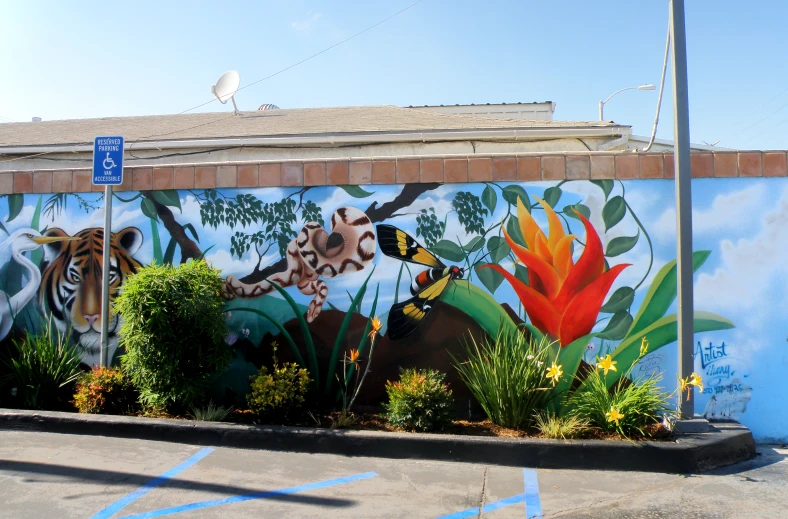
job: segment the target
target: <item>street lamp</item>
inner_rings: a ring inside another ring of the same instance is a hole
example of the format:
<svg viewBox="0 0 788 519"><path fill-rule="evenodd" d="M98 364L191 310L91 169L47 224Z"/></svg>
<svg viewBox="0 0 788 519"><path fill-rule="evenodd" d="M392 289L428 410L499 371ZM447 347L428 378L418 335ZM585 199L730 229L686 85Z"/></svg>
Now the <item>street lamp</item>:
<svg viewBox="0 0 788 519"><path fill-rule="evenodd" d="M655 90L655 86L652 84L645 84L639 86L633 87L629 87L621 89L611 94L608 98L603 101L599 101L599 120L602 121L604 120L603 116L603 112L604 106L611 98L620 93L627 90L635 90L633 89L642 90Z"/></svg>

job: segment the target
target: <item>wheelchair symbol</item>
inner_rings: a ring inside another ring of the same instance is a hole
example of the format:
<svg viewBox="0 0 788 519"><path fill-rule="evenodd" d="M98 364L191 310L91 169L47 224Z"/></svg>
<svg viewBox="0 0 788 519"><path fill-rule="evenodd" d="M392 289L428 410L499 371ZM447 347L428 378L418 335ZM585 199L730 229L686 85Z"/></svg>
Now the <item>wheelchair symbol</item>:
<svg viewBox="0 0 788 519"><path fill-rule="evenodd" d="M110 156L109 152L107 152L106 157L103 161L103 166L105 170L109 170L115 167L116 165L114 161Z"/></svg>

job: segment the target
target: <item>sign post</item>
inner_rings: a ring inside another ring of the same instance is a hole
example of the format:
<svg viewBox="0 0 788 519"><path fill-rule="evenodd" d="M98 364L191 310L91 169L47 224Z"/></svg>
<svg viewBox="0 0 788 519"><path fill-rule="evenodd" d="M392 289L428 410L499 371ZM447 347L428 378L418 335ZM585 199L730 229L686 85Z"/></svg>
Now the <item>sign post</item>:
<svg viewBox="0 0 788 519"><path fill-rule="evenodd" d="M112 185L121 185L123 174L124 139L120 136L102 136L94 138L93 171L92 184L105 186L104 207L105 212L103 238L102 294L100 363L102 367L107 367L109 363L108 354L108 345L110 304L109 297L110 251L112 201Z"/></svg>

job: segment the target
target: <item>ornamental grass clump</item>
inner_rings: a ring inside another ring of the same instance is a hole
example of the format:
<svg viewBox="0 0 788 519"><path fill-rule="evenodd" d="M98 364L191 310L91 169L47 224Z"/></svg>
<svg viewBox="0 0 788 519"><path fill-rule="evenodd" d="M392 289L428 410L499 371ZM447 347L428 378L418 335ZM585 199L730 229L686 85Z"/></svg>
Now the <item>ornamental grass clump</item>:
<svg viewBox="0 0 788 519"><path fill-rule="evenodd" d="M471 337L472 347L466 343L467 360L461 363L452 357L460 377L482 407L490 421L500 426L517 429L527 428L532 425L535 413L545 407L549 401L551 385L545 375L546 371L550 345L546 338L538 342L518 331L507 331L501 330L495 338L483 340L480 345Z"/></svg>
<svg viewBox="0 0 788 519"><path fill-rule="evenodd" d="M74 404L80 413L95 414L134 414L138 409L138 402L139 394L132 382L120 369L97 367L85 374L79 379L74 397Z"/></svg>
<svg viewBox="0 0 788 519"><path fill-rule="evenodd" d="M582 437L588 433L590 429L590 422L586 419L574 415L564 416L559 416L552 413L539 413L535 415L535 425L541 434L550 439L573 439Z"/></svg>
<svg viewBox="0 0 788 519"><path fill-rule="evenodd" d="M285 423L298 415L303 408L311 381L308 371L293 363L285 363L281 366L278 365L278 360L276 356L277 344L273 342L273 367L270 373L266 367L262 366L258 374L251 377L251 390L247 397L249 408L259 416L263 421L279 423Z"/></svg>
<svg viewBox="0 0 788 519"><path fill-rule="evenodd" d="M386 390L389 400L384 406L388 423L397 428L410 431L424 432L439 431L444 429L452 424L451 411L453 405L452 392L444 382L445 375L435 370L423 370L409 369L402 372L399 381L395 382L387 381Z"/></svg>
<svg viewBox="0 0 788 519"><path fill-rule="evenodd" d="M632 365L610 389L605 380L609 371L616 371L615 363L609 355L602 359L597 359L596 369L592 370L579 390L573 393L568 400L568 406L572 414L588 420L592 425L606 432L616 432L624 437L629 438L637 433L642 436L648 436L646 428L661 421L663 415L671 411L668 403L669 395L660 389L661 374L652 374L642 380L632 381L628 380L634 367L647 351L647 343L644 339L640 355Z"/></svg>
<svg viewBox="0 0 788 519"><path fill-rule="evenodd" d="M222 293L222 280L218 271L202 260L193 260L177 266L152 264L142 268L128 277L113 307L124 318L120 333L120 343L127 352L122 358L122 368L140 390L140 401L146 408L178 414L203 400L212 375L223 370L231 359L231 350L223 340L227 332Z"/></svg>
<svg viewBox="0 0 788 519"><path fill-rule="evenodd" d="M68 408L77 381L83 372L80 366L81 356L78 347L69 343L70 328L64 334L57 330L50 319L37 336L25 330L25 336L21 340L13 339L10 355L10 359L6 361L8 384L16 394L16 399L23 407L31 409L60 410Z"/></svg>

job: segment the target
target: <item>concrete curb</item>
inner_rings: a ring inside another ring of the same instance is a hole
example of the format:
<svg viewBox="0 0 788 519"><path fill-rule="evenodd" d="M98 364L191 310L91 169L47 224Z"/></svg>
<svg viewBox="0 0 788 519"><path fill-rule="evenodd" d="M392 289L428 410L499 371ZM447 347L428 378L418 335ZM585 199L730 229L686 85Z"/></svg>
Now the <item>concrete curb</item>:
<svg viewBox="0 0 788 519"><path fill-rule="evenodd" d="M19 430L129 438L225 447L402 459L416 459L464 462L535 468L615 470L672 473L698 473L750 459L755 456L755 445L751 432L745 427L735 422L715 422L711 432L679 435L676 442L638 442L591 440L577 440L569 441L367 431L271 426L259 426L180 420L5 409L0 409L0 430Z"/></svg>

